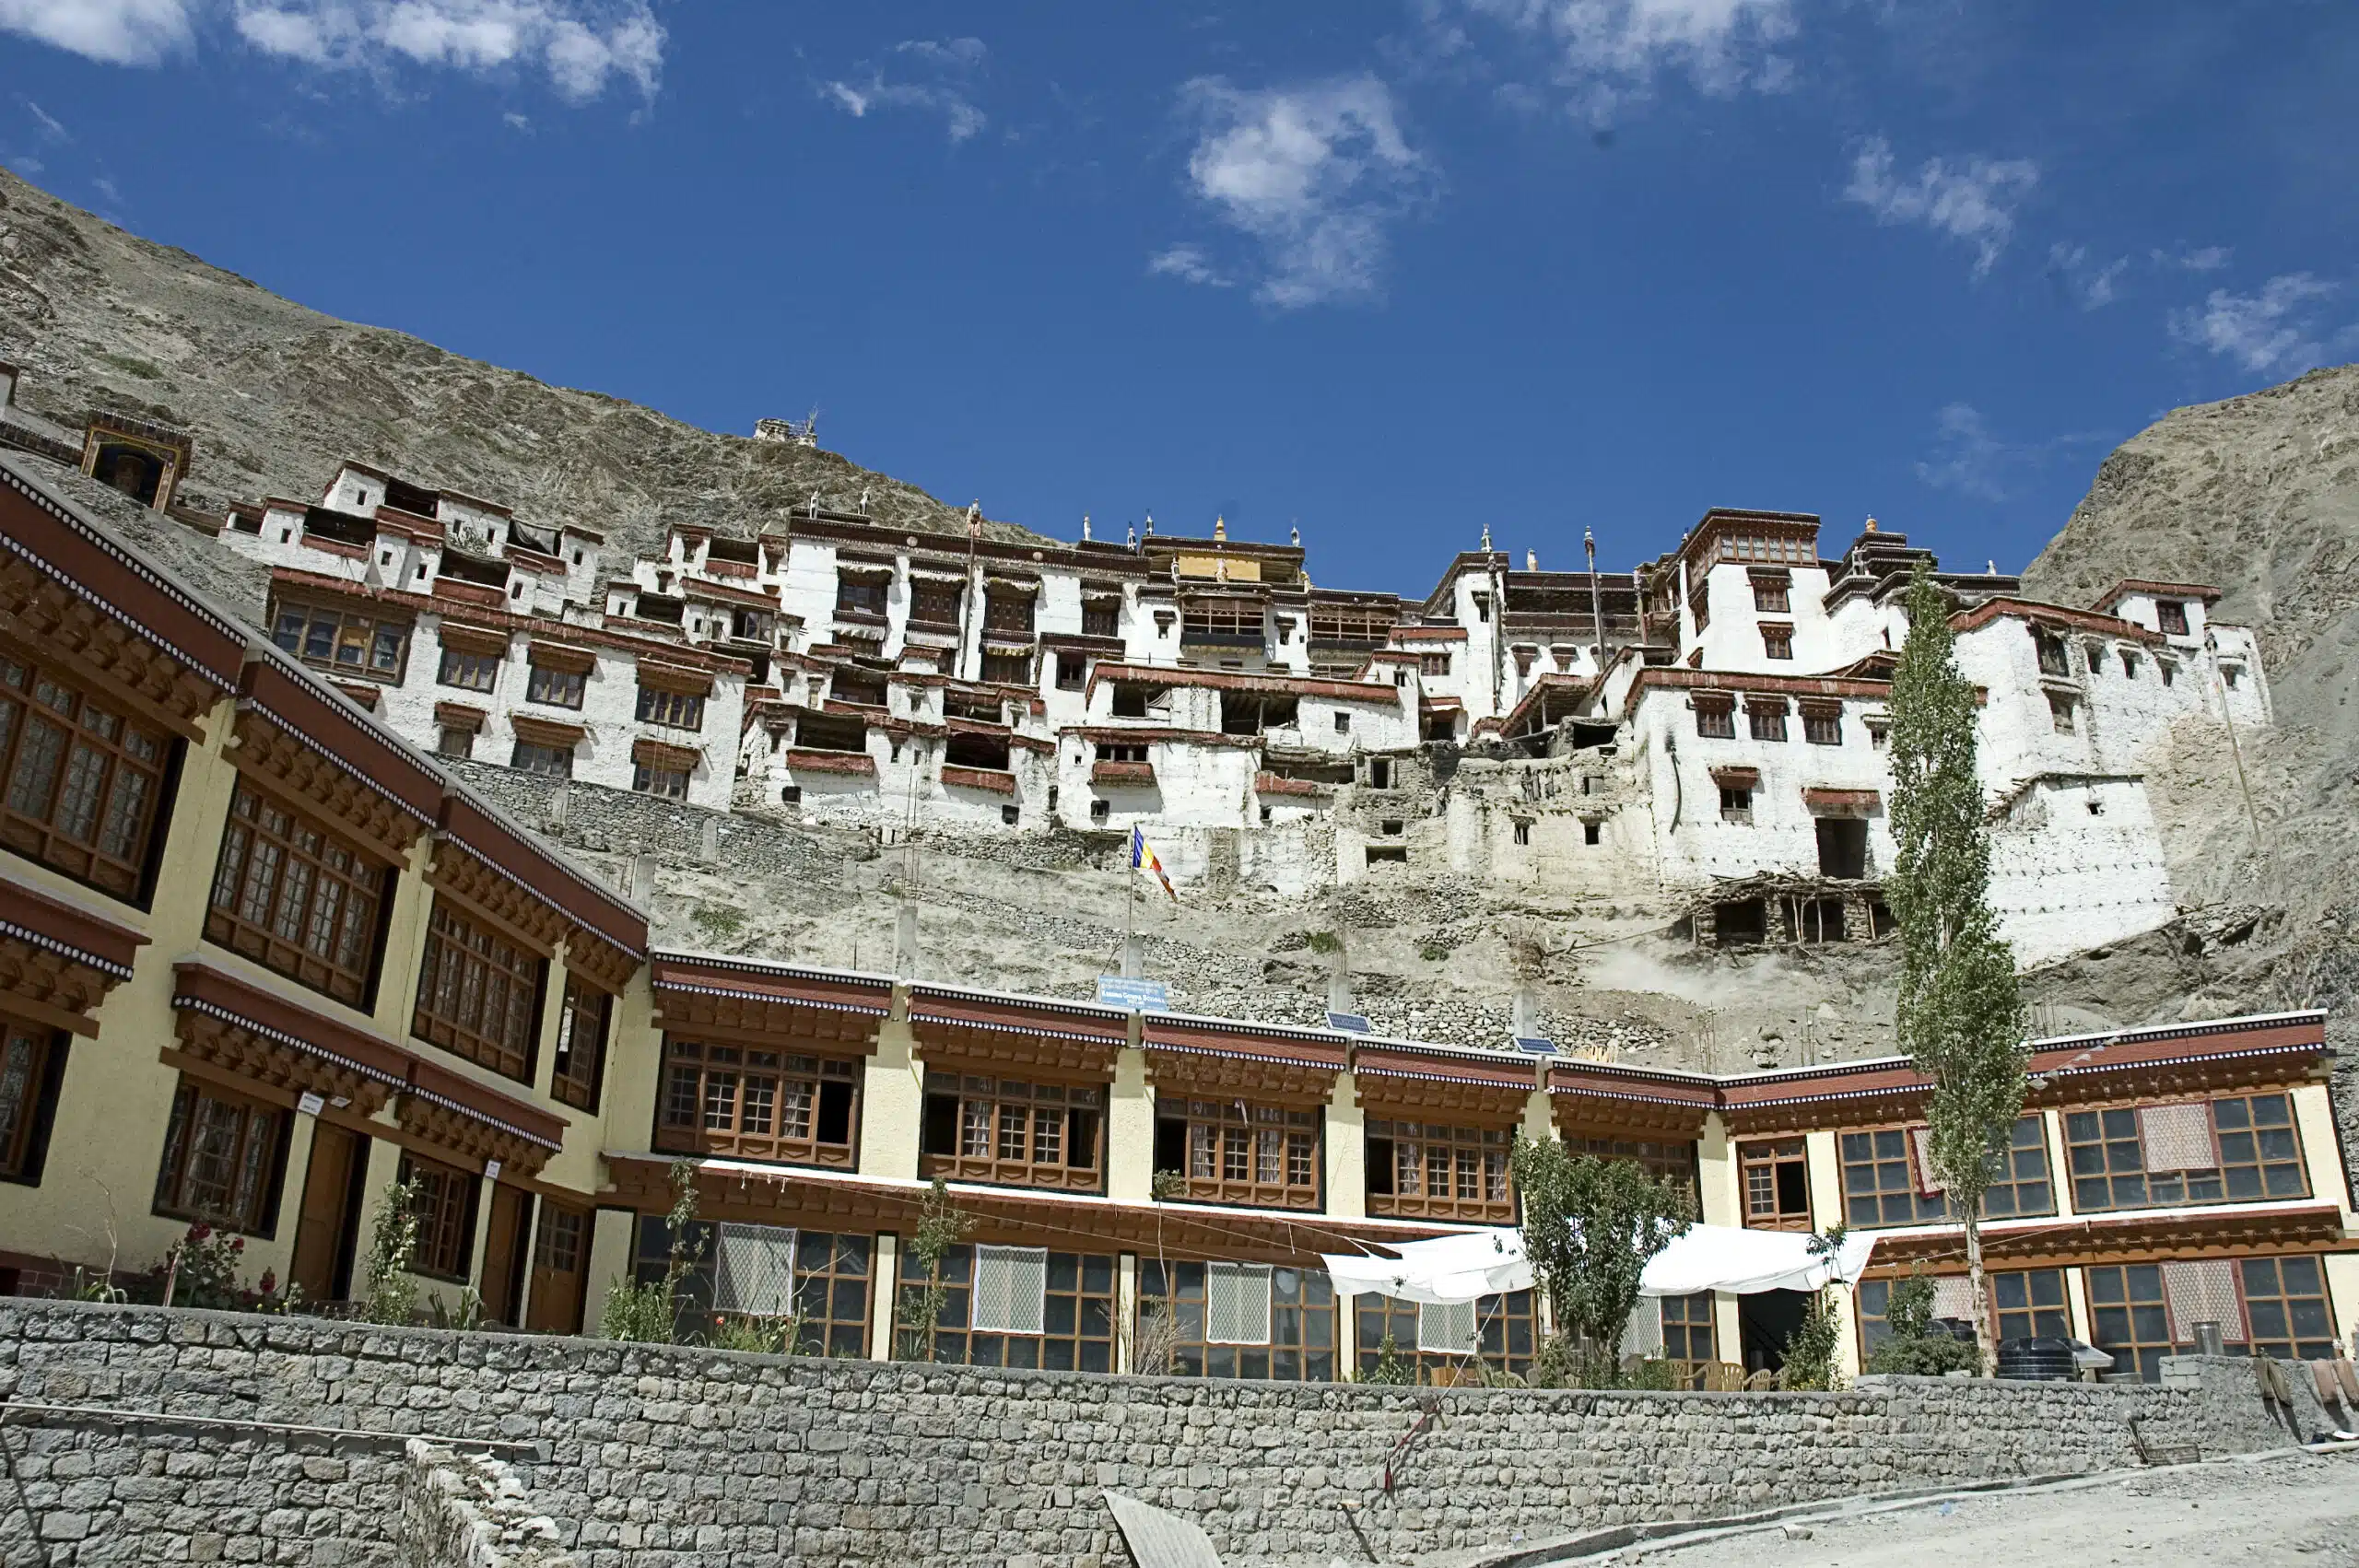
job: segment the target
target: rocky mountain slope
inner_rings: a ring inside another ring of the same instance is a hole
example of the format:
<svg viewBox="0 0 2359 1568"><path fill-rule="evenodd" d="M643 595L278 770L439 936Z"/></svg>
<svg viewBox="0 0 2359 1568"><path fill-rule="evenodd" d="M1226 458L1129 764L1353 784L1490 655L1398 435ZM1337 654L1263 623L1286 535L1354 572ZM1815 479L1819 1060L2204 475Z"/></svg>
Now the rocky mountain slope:
<svg viewBox="0 0 2359 1568"><path fill-rule="evenodd" d="M2358 990L2358 730L2344 713L2359 649L2359 367L2166 417L2109 458L2073 518L2027 575L2039 595L2083 604L2124 575L2210 580L2228 591L2220 615L2260 625L2282 723L2236 750L2220 726L2191 722L2171 737L2152 777L2186 919L2160 933L2042 968L2026 981L2043 1034L2353 999ZM819 490L826 505L850 505L866 486L874 514L915 530L962 531L958 510L832 454L703 432L634 405L458 357L405 335L324 318L187 255L125 234L0 171L0 356L31 370L26 403L70 426L89 407L120 408L191 427L198 445L191 492L206 501L315 491L333 462L348 454L517 505L527 517L604 527L618 549L652 549L672 520L763 521ZM1888 1051L1894 965L1889 944L1744 953L1701 952L1663 933L1671 910L1532 898L1379 869L1366 884L1308 906L1247 888L1143 916L1150 965L1189 1009L1307 1023L1324 1006L1337 930L1356 1002L1385 1029L1487 1045L1501 1040L1520 975L1532 979L1547 1029L1629 1060L1729 1071ZM1077 996L1113 964L1122 926L1121 873L1075 843L1019 848L945 841L926 846L916 874L923 973L938 977ZM903 862L863 840L765 823L760 855L660 851L651 902L662 942L817 963L886 965ZM240 558L68 472L46 476L231 607L259 617L265 576ZM625 879L634 845L582 831L578 809L566 846L602 874Z"/></svg>
<svg viewBox="0 0 2359 1568"><path fill-rule="evenodd" d="M395 468L406 476L512 505L531 521L576 521L605 531L620 550L657 550L672 522L760 524L816 495L827 508L866 508L878 520L922 531L964 532L963 509L827 451L708 432L611 396L548 386L530 376L466 359L400 333L340 322L275 296L251 281L115 228L0 170L0 357L30 371L21 403L76 429L88 409L124 411L189 429L198 451L185 497L208 509L264 495L313 497L345 456ZM993 522L992 536L1030 540L1028 530Z"/></svg>

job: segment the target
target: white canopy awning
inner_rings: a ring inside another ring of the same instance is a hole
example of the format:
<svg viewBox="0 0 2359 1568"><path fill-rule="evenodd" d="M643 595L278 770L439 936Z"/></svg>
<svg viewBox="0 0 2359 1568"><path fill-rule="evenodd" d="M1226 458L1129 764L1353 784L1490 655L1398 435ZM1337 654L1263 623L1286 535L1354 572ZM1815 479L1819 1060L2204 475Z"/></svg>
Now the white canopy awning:
<svg viewBox="0 0 2359 1568"><path fill-rule="evenodd" d="M1858 1281L1876 1241L1872 1235L1849 1235L1833 1257L1814 1257L1808 1234L1693 1225L1648 1263L1640 1283L1643 1296L1675 1296L1711 1291L1748 1293L1778 1289L1813 1291L1838 1278L1846 1286ZM1391 1255L1321 1255L1341 1297L1371 1292L1403 1301L1445 1305L1526 1289L1535 1282L1519 1230L1492 1229L1389 1246Z"/></svg>

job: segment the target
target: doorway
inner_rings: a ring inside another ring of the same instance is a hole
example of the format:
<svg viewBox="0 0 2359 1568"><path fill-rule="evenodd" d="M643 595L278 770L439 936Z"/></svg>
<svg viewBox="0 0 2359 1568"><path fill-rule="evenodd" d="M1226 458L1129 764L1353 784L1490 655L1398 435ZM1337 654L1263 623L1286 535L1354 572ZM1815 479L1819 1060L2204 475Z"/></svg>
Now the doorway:
<svg viewBox="0 0 2359 1568"><path fill-rule="evenodd" d="M525 1238L529 1235L532 1198L525 1190L503 1184L494 1183L482 1274L482 1310L486 1321L505 1326L515 1326L524 1284Z"/></svg>
<svg viewBox="0 0 2359 1568"><path fill-rule="evenodd" d="M1805 1320L1810 1301L1809 1293L1787 1290L1771 1290L1739 1295L1741 1352L1747 1373L1782 1369L1786 1344Z"/></svg>
<svg viewBox="0 0 2359 1568"><path fill-rule="evenodd" d="M591 1221L588 1211L568 1208L545 1199L540 1204L524 1328L531 1331L572 1334L581 1330Z"/></svg>
<svg viewBox="0 0 2359 1568"><path fill-rule="evenodd" d="M311 1304L344 1300L349 1292L357 1229L364 1192L369 1140L363 1135L322 1120L315 1120L288 1276Z"/></svg>
<svg viewBox="0 0 2359 1568"><path fill-rule="evenodd" d="M1859 880L1867 876L1867 820L1858 817L1820 817L1815 819L1820 874L1829 878Z"/></svg>

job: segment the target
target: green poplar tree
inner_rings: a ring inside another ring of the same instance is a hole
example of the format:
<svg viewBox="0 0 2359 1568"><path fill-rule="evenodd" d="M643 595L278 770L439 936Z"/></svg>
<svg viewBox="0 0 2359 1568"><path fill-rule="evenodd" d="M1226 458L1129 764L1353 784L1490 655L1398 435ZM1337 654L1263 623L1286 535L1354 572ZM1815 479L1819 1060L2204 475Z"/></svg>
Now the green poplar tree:
<svg viewBox="0 0 2359 1568"><path fill-rule="evenodd" d="M1976 766L1977 693L1956 666L1946 597L1920 559L1905 601L1910 626L1898 661L1891 695L1890 761L1895 781L1889 813L1897 859L1883 890L1896 920L1903 953L1896 1020L1901 1047L1931 1081L1929 1163L1964 1228L1976 1333L1987 1374L1990 1341L1979 1232L1983 1198L1994 1174L1994 1161L2022 1109L2027 1089L2024 1009L2012 949L1999 935L1987 898L1990 855L1984 800Z"/></svg>

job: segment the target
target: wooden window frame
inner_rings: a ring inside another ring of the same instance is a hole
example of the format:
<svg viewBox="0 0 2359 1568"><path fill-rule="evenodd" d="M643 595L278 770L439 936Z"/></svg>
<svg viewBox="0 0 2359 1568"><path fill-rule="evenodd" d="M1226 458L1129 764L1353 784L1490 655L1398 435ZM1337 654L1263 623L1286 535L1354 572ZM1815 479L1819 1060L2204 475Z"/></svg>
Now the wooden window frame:
<svg viewBox="0 0 2359 1568"><path fill-rule="evenodd" d="M1754 741L1784 743L1788 738L1788 708L1782 700L1772 703L1754 698L1747 700L1745 707L1748 734Z"/></svg>
<svg viewBox="0 0 2359 1568"><path fill-rule="evenodd" d="M706 700L702 695L683 692L666 687L640 684L637 689L636 721L685 731L702 731Z"/></svg>
<svg viewBox="0 0 2359 1568"><path fill-rule="evenodd" d="M1318 1108L1156 1094L1155 1110L1158 1148L1167 1122L1180 1129L1183 1164L1178 1172L1186 1199L1249 1207L1309 1210L1320 1209L1323 1186L1323 1116ZM1272 1139L1275 1141L1273 1165L1264 1167ZM1274 1169L1275 1179L1263 1180L1264 1168Z"/></svg>
<svg viewBox="0 0 2359 1568"><path fill-rule="evenodd" d="M560 1103L594 1114L598 1110L616 1004L614 995L569 975L563 992L553 1049L551 1095Z"/></svg>
<svg viewBox="0 0 2359 1568"><path fill-rule="evenodd" d="M402 683L415 622L393 619L351 609L299 599L274 599L270 607L273 643L306 665L343 675L398 684ZM347 648L358 655L350 660L340 657Z"/></svg>
<svg viewBox="0 0 2359 1568"><path fill-rule="evenodd" d="M2248 1352L2301 1361L2330 1359L2339 1354L2330 1292L2322 1258L2312 1254L2237 1259L2237 1288L2244 1313ZM2317 1331L2305 1334L2301 1305L2316 1302L2318 1316L2307 1324ZM2287 1279L2289 1270L2308 1275L2311 1288L2298 1288Z"/></svg>
<svg viewBox="0 0 2359 1568"><path fill-rule="evenodd" d="M155 864L168 830L181 752L178 737L137 717L122 705L93 696L82 681L0 647L0 846L108 895L144 907L152 894ZM32 746L37 731L55 743Z"/></svg>
<svg viewBox="0 0 2359 1568"><path fill-rule="evenodd" d="M1537 1291L1527 1290L1479 1298L1474 1305L1479 1340L1467 1354L1421 1350L1418 1341L1419 1304L1367 1293L1356 1298L1356 1352L1359 1372L1364 1375L1378 1366L1388 1333L1392 1339L1397 1358L1408 1363L1417 1382L1461 1375L1475 1358L1491 1367L1516 1373L1528 1372L1539 1343Z"/></svg>
<svg viewBox="0 0 2359 1568"><path fill-rule="evenodd" d="M65 1032L12 1018L0 1017L0 1182L34 1187L41 1185L50 1133L70 1044Z"/></svg>
<svg viewBox="0 0 2359 1568"><path fill-rule="evenodd" d="M1696 700L1692 704L1696 733L1699 738L1736 739L1734 701L1725 698L1711 700Z"/></svg>
<svg viewBox="0 0 2359 1568"><path fill-rule="evenodd" d="M1034 680L1033 657L1028 653L1000 652L986 648L982 653L980 662L980 678L984 683L1017 685L1031 685Z"/></svg>
<svg viewBox="0 0 2359 1568"><path fill-rule="evenodd" d="M372 1011L381 965L395 868L307 810L288 804L241 775L236 785L217 856L204 928L205 939L361 1012ZM323 919L332 954L320 951Z"/></svg>
<svg viewBox="0 0 2359 1568"><path fill-rule="evenodd" d="M919 1176L1077 1192L1103 1192L1107 1175L1108 1086L1102 1083L1044 1082L933 1068L926 1073ZM949 1117L950 1150L939 1148L944 1117ZM1086 1143L1087 1164L1071 1164L1070 1155ZM1050 1143L1054 1153L1043 1155L1043 1145Z"/></svg>
<svg viewBox="0 0 2359 1568"><path fill-rule="evenodd" d="M665 1036L653 1145L662 1152L709 1154L769 1163L842 1169L856 1167L860 1133L862 1071L859 1060L776 1046ZM828 1084L846 1084L845 1135L841 1142L823 1141L820 1135L828 1113ZM803 1133L789 1132L798 1115Z"/></svg>
<svg viewBox="0 0 2359 1568"><path fill-rule="evenodd" d="M2147 1174L2142 1167L2143 1149L2138 1131L2136 1102L2071 1109L2063 1112L2066 1166L2073 1189L2075 1213L2113 1212L2137 1209L2309 1199L2312 1189L2293 1094L2290 1091L2261 1092L2213 1096L2203 1101L2212 1129L2215 1154L2222 1164L2208 1170ZM2270 1170L2291 1168L2301 1179L2300 1190L2270 1190ZM2285 1119L2262 1123L2254 1118L2254 1107L2269 1100L2282 1103ZM2257 1190L2239 1192L2231 1190L2231 1171L2253 1170ZM2263 1134L2281 1134L2291 1153L2262 1157ZM2224 1105L2243 1106L2247 1120L2223 1127L2220 1108ZM2120 1183L2135 1176L2144 1195L2129 1202L2119 1199ZM2125 1144L2136 1151L2137 1166L2116 1166L2113 1163ZM2156 1197L2156 1183L2175 1181L2177 1193ZM2104 1193L2094 1199L2083 1187L2086 1182L2104 1182ZM2235 1157L2249 1143L2253 1158ZM2127 1133L2116 1129L2126 1116ZM2097 1137L2088 1137L2092 1117Z"/></svg>
<svg viewBox="0 0 2359 1568"><path fill-rule="evenodd" d="M1813 1230L1806 1140L1802 1134L1790 1137L1761 1139L1740 1143L1737 1150L1743 1225L1746 1228L1809 1232ZM1783 1199L1783 1170L1799 1169L1803 1206L1798 1211L1789 1208ZM1766 1208L1759 1200L1765 1197L1770 1200Z"/></svg>
<svg viewBox="0 0 2359 1568"><path fill-rule="evenodd" d="M1516 1193L1508 1163L1512 1128L1373 1118L1364 1124L1368 1179L1367 1211L1370 1215L1490 1223L1513 1223L1516 1217ZM1429 1192L1436 1153L1444 1151L1449 1155L1451 1185L1447 1196ZM1413 1165L1419 1191L1402 1191ZM1384 1144L1383 1160L1378 1158L1377 1144Z"/></svg>
<svg viewBox="0 0 2359 1568"><path fill-rule="evenodd" d="M1803 738L1807 744L1838 746L1843 744L1842 722L1843 713L1839 705L1825 707L1805 704L1802 708Z"/></svg>
<svg viewBox="0 0 2359 1568"><path fill-rule="evenodd" d="M1946 1195L1926 1197L1918 1191L1915 1140L1923 1123L1844 1129L1836 1134L1845 1224L1855 1231L1950 1223ZM2011 1127L2008 1145L1994 1155L1990 1184L1984 1193L1983 1219L2051 1216L2058 1211L2055 1173L2050 1169L2044 1116L2036 1110L2023 1113ZM1854 1172L1864 1169L1882 1174L1897 1159L1911 1199L1909 1216L1891 1219L1884 1200L1901 1190L1882 1185L1856 1186ZM1875 1215L1863 1215L1856 1205L1863 1199L1875 1199ZM1889 1141L1896 1137L1901 1147L1892 1153ZM2044 1189L2044 1199L2032 1197L2034 1188ZM1860 1148L1862 1140L1873 1147Z"/></svg>
<svg viewBox="0 0 2359 1568"><path fill-rule="evenodd" d="M549 961L443 893L433 898L413 1005L412 1036L518 1082L532 1084L537 1059ZM510 1025L494 1033L485 1027L484 1009L490 994L487 979L501 980L502 1011ZM529 996L521 1040L513 1030L520 990Z"/></svg>
<svg viewBox="0 0 2359 1568"><path fill-rule="evenodd" d="M1562 1140L1568 1153L1606 1161L1619 1160L1637 1164L1651 1176L1684 1190L1691 1217L1700 1221L1700 1144L1685 1140L1640 1140L1567 1133Z"/></svg>
<svg viewBox="0 0 2359 1568"><path fill-rule="evenodd" d="M1790 661L1794 658L1793 646L1794 628L1790 625L1763 623L1758 626L1763 639L1765 659Z"/></svg>
<svg viewBox="0 0 2359 1568"><path fill-rule="evenodd" d="M1754 788L1747 786L1719 786L1721 820L1749 824L1754 821Z"/></svg>
<svg viewBox="0 0 2359 1568"><path fill-rule="evenodd" d="M839 573L835 608L838 616L882 619L887 614L890 582L889 576L852 576Z"/></svg>
<svg viewBox="0 0 2359 1568"><path fill-rule="evenodd" d="M685 802L688 793L690 775L687 770L654 766L645 763L634 762L631 791L659 798Z"/></svg>
<svg viewBox="0 0 2359 1568"><path fill-rule="evenodd" d="M1113 1255L1049 1250L1043 1334L980 1333L967 1328L976 1252L972 1245L954 1247L943 1261L944 1308L921 1359L939 1363L1107 1372L1114 1371L1119 1259ZM929 1283L910 1249L903 1247L898 1267L899 1295L906 1302Z"/></svg>
<svg viewBox="0 0 2359 1568"><path fill-rule="evenodd" d="M581 710L585 706L588 672L577 669L563 669L547 663L528 661L526 701L573 710Z"/></svg>
<svg viewBox="0 0 2359 1568"><path fill-rule="evenodd" d="M1663 1358L1682 1367L1697 1367L1719 1361L1717 1326L1716 1295L1711 1290L1684 1295L1659 1297Z"/></svg>
<svg viewBox="0 0 2359 1568"><path fill-rule="evenodd" d="M1119 637L1121 601L1115 597L1086 598L1082 607L1082 635L1109 638Z"/></svg>
<svg viewBox="0 0 2359 1568"><path fill-rule="evenodd" d="M576 755L575 747L549 745L519 738L515 743L509 766L513 769L536 777L571 778ZM562 769L540 766L544 759L563 758L564 764Z"/></svg>
<svg viewBox="0 0 2359 1568"><path fill-rule="evenodd" d="M400 1164L400 1180L421 1184L412 1206L417 1220L417 1236L408 1272L464 1286L472 1277L476 1216L480 1202L479 1175L405 1152Z"/></svg>
<svg viewBox="0 0 2359 1568"><path fill-rule="evenodd" d="M1790 584L1789 580L1755 575L1750 579L1756 614L1790 614Z"/></svg>
<svg viewBox="0 0 2359 1568"><path fill-rule="evenodd" d="M478 693L489 693L496 690L498 675L505 658L447 645L442 650L437 672L437 685Z"/></svg>
<svg viewBox="0 0 2359 1568"><path fill-rule="evenodd" d="M1341 1315L1332 1279L1323 1270L1299 1268L1285 1263L1271 1265L1270 1343L1248 1346L1209 1340L1207 1265L1201 1261L1171 1260L1166 1287L1166 1265L1160 1258L1140 1258L1138 1304L1142 1327L1150 1303L1167 1303L1176 1324L1172 1375L1305 1382L1336 1382Z"/></svg>
<svg viewBox="0 0 2359 1568"><path fill-rule="evenodd" d="M2154 602L2156 610L2158 633L2166 636L2187 637L2190 635L2186 602L2182 600L2158 598Z"/></svg>
<svg viewBox="0 0 2359 1568"><path fill-rule="evenodd" d="M2083 1270L2089 1305L2091 1344L2115 1356L2114 1373L2130 1372L2145 1382L2159 1382L2162 1358L2177 1354L2159 1263L2090 1266Z"/></svg>
<svg viewBox="0 0 2359 1568"><path fill-rule="evenodd" d="M177 1083L158 1170L152 1211L158 1216L264 1239L275 1236L292 1117L288 1108L182 1073ZM221 1112L205 1110L206 1106L223 1107L235 1117L231 1146L224 1157L230 1171L222 1187L226 1200L217 1204L192 1191L193 1167L197 1157L195 1122L199 1117L220 1117Z"/></svg>

